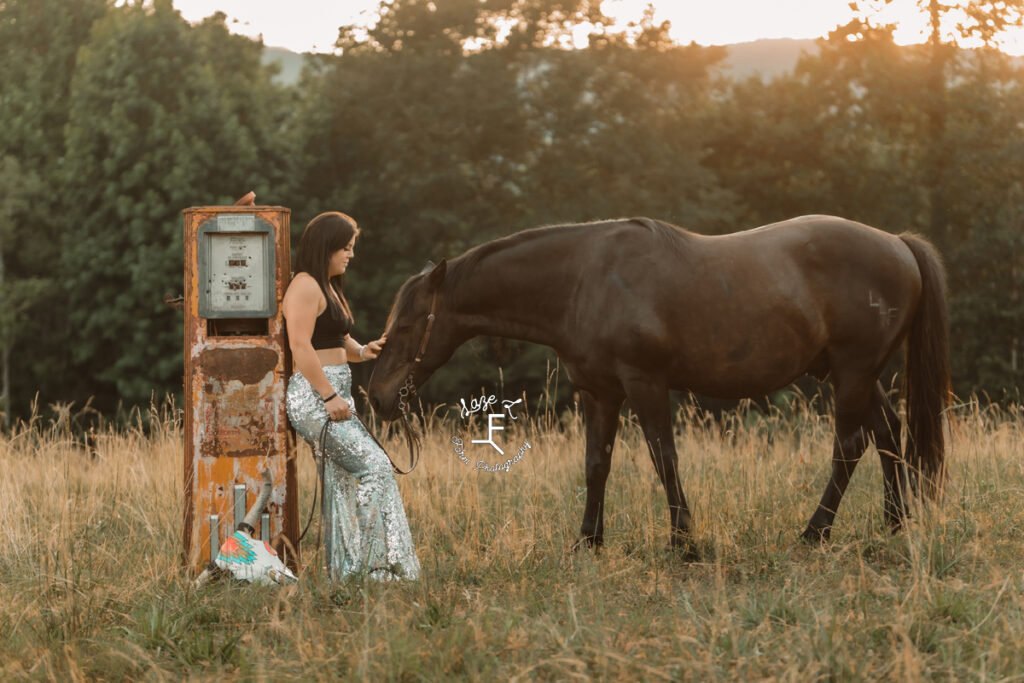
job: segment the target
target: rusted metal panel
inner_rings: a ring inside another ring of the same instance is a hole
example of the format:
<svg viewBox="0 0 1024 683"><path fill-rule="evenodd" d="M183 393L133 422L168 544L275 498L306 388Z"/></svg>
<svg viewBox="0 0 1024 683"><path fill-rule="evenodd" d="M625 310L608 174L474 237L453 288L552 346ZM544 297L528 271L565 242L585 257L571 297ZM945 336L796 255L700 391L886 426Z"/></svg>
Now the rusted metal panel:
<svg viewBox="0 0 1024 683"><path fill-rule="evenodd" d="M185 436L183 541L185 564L196 572L202 568L211 556L211 515L219 520L218 536L222 539L230 534L235 504L235 486L245 485L245 506L252 505L262 484L261 472L269 467L275 485L266 509L270 530L257 529L257 534L286 539L297 550L297 487L295 479L294 444L285 409L286 383L292 369L280 304L290 277L289 210L281 207L199 207L185 210ZM275 315L266 320L266 334L237 334L222 336L199 313L198 232L203 223L218 215L229 214L252 214L272 225L275 232ZM299 558L290 557L293 567Z"/></svg>
<svg viewBox="0 0 1024 683"><path fill-rule="evenodd" d="M194 400L203 404L202 418L196 428L198 451L202 456L211 457L229 456L238 457L268 455L276 445L274 437L288 427L279 423L281 415L275 409L282 396L280 390L284 378L276 373L283 348L255 347L249 342L200 349L195 365Z"/></svg>

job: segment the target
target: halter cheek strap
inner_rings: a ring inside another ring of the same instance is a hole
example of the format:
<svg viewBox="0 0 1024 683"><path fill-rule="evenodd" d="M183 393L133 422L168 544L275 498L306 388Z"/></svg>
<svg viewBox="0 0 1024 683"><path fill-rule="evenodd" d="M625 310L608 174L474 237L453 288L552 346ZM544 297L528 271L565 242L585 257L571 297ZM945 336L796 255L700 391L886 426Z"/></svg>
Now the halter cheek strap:
<svg viewBox="0 0 1024 683"><path fill-rule="evenodd" d="M430 312L427 317L427 326L414 362L417 363L421 362L422 358L425 353L435 319L435 310L437 295L436 289L431 298Z"/></svg>
<svg viewBox="0 0 1024 683"><path fill-rule="evenodd" d="M410 370L405 381L405 385L399 392L399 403L402 413L404 429L410 452L410 465L408 470L401 470L391 461L392 466L397 474L407 474L413 470L419 461L419 437L410 425L406 399L415 392L415 385L413 381L414 370ZM416 364L420 363L427 347L435 317L435 311L437 295L436 289L432 295L430 309L427 319L427 325L418 351L414 360Z"/></svg>

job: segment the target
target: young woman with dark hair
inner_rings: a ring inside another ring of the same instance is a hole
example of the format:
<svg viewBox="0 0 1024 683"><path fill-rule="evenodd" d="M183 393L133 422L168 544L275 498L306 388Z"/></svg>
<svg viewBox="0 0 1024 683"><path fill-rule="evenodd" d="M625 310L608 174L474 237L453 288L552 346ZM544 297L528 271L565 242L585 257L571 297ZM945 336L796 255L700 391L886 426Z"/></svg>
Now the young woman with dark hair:
<svg viewBox="0 0 1024 683"><path fill-rule="evenodd" d="M297 432L308 442L319 447L322 431L326 426L323 505L326 563L331 576L338 579L361 573L380 580L418 579L420 568L390 460L355 415L355 405L351 396L351 373L348 363L376 359L387 339L383 336L362 346L349 335L354 319L343 293L343 276L353 255L358 229L354 220L340 211L319 214L307 225L300 241L296 272L285 294L283 308L295 372L289 380L287 396L288 415Z"/></svg>

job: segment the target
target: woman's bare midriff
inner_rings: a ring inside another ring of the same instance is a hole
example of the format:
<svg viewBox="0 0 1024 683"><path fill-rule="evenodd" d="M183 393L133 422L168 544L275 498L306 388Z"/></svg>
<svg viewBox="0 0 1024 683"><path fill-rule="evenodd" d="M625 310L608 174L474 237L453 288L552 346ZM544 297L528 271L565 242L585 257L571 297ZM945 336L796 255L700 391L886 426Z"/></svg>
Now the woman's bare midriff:
<svg viewBox="0 0 1024 683"><path fill-rule="evenodd" d="M347 355L344 347L335 347L337 348L321 349L316 350L317 356L322 366L341 365L347 363Z"/></svg>

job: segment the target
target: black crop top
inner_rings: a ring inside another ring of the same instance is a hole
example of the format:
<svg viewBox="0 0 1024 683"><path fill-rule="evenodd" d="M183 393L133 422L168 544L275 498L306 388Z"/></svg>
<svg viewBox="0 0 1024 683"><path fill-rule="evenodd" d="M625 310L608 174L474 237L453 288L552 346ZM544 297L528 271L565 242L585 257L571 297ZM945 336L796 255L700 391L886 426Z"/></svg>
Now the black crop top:
<svg viewBox="0 0 1024 683"><path fill-rule="evenodd" d="M351 328L352 321L343 311L339 311L340 318L335 317L332 313L332 307L328 301L327 309L316 318L314 330L311 339L314 350L345 347L345 338Z"/></svg>

